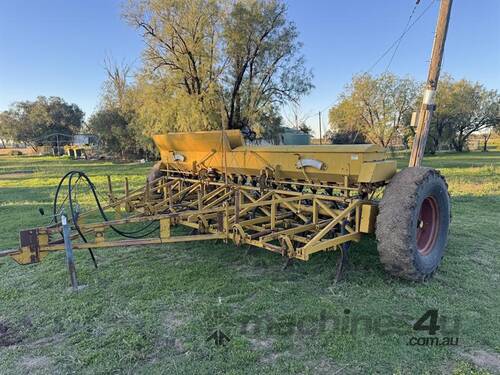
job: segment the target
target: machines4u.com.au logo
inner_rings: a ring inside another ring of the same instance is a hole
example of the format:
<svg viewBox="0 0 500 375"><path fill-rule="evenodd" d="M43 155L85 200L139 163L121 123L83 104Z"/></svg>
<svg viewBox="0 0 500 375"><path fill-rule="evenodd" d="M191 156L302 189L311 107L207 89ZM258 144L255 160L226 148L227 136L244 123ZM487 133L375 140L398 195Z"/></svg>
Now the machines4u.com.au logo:
<svg viewBox="0 0 500 375"><path fill-rule="evenodd" d="M459 320L455 319L451 327L448 319L444 316L439 316L438 309L429 309L413 324L413 330L420 333L427 333L423 335L414 335L408 340L407 344L411 346L457 346L459 342L458 332L460 327ZM444 334L444 336L438 334L440 333Z"/></svg>

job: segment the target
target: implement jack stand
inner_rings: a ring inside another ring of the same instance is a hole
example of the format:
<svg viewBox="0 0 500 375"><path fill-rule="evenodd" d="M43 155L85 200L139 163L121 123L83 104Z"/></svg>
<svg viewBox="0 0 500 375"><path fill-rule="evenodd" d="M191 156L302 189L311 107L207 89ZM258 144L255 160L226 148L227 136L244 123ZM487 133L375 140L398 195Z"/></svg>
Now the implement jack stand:
<svg viewBox="0 0 500 375"><path fill-rule="evenodd" d="M61 222L63 230L63 236L65 248L66 258L67 265L71 283L71 289L74 293L86 287L86 285L79 286L78 284L74 259L73 250L72 246L70 232L71 234L71 229L68 223L67 218L64 214L61 214Z"/></svg>

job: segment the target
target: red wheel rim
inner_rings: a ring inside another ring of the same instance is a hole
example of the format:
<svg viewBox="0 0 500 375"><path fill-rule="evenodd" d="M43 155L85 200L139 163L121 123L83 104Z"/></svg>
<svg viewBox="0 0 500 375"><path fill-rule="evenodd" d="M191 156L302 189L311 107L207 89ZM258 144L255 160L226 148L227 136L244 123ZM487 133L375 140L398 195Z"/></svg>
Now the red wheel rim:
<svg viewBox="0 0 500 375"><path fill-rule="evenodd" d="M428 255L432 250L436 241L439 227L439 207L434 197L430 196L424 199L420 208L419 217L417 222L416 235L417 248L420 254L424 255Z"/></svg>

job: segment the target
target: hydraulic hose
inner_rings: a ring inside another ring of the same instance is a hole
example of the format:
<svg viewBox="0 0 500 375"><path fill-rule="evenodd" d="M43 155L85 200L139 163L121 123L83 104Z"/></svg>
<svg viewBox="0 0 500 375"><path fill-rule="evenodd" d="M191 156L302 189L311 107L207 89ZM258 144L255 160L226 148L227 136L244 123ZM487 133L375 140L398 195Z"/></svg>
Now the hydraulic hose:
<svg viewBox="0 0 500 375"><path fill-rule="evenodd" d="M88 241L78 225L78 213L75 209L74 204L73 194L75 186L83 179L92 193L96 205L102 219L107 222L110 221L105 212L99 199L95 186L89 177L83 171L70 171L62 177L56 189L53 205L53 221L57 224L57 216L59 213L61 207L68 199L68 203L72 221L75 228L79 235L86 244ZM119 235L127 238L138 239L146 237L153 233L159 229L159 225L145 233L141 233L150 228L155 222L150 222L142 227L132 231L127 231L121 230L112 225L109 226L113 231ZM68 194L61 204L59 207L58 203L60 192L66 180L68 180ZM97 268L97 263L94 255L92 249L88 248L89 252L96 268ZM76 182L73 182L73 177L77 176Z"/></svg>

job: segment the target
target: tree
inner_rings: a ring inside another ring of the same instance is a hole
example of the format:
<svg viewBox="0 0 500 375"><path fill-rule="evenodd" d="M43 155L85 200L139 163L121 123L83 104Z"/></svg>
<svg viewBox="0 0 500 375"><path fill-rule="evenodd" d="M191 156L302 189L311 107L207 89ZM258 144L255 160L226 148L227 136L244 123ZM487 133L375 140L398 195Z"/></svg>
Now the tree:
<svg viewBox="0 0 500 375"><path fill-rule="evenodd" d="M453 90L453 79L450 75L446 74L440 79L436 94L436 105L437 111L434 112L430 124L426 148L426 152L433 154L438 150L443 143L451 144L453 135L453 129L452 125L454 120L451 114L453 110L453 99L451 94ZM418 96L417 105L422 102L422 96Z"/></svg>
<svg viewBox="0 0 500 375"><path fill-rule="evenodd" d="M412 78L400 78L390 73L386 73L376 77L367 74L354 76L351 82L340 96L339 103L331 108L329 112L329 125L333 132L345 132L353 134L357 130L369 141L386 147L398 137L400 137L406 127L405 118L412 111L419 87Z"/></svg>
<svg viewBox="0 0 500 375"><path fill-rule="evenodd" d="M299 102L294 101L287 107L283 117L289 127L295 129L299 129L302 127L306 126L306 120L312 115L304 113Z"/></svg>
<svg viewBox="0 0 500 375"><path fill-rule="evenodd" d="M238 128L249 123L258 116L260 111L271 105L280 105L290 102L297 102L299 98L311 89L311 74L304 67L304 58L298 54L302 44L297 42L298 34L295 25L286 19L286 6L282 1L274 0L255 0L251 1L235 1L223 23L224 54L228 62L228 68L223 76L225 97L224 104L229 128Z"/></svg>
<svg viewBox="0 0 500 375"><path fill-rule="evenodd" d="M222 9L218 2L210 0L138 0L129 2L123 15L131 25L141 31L146 45L143 55L143 69L139 76L140 81L137 88L142 91L138 94L142 111L140 116L144 118L146 125L171 130L188 130L207 129L215 125L220 128L222 111L220 101L216 98L221 95L218 81L224 67L219 55L220 49ZM161 119L155 122L154 117Z"/></svg>
<svg viewBox="0 0 500 375"><path fill-rule="evenodd" d="M325 135L325 139L329 140L333 144L363 144L367 142L364 137L359 131L355 130L346 130L334 131L328 130Z"/></svg>
<svg viewBox="0 0 500 375"><path fill-rule="evenodd" d="M124 61L120 65L114 61L111 57L107 57L104 62L104 67L106 74L106 79L103 84L101 102L101 107L106 108L117 108L124 113L132 111L132 106L129 87L130 87L130 83L129 83L132 67Z"/></svg>
<svg viewBox="0 0 500 375"><path fill-rule="evenodd" d="M133 133L130 130L127 119L122 115L118 109L109 108L107 109L102 109L94 113L90 118L87 125L91 132L98 135L103 148L108 152L119 155L123 158L136 152L136 144Z"/></svg>
<svg viewBox="0 0 500 375"><path fill-rule="evenodd" d="M141 129L137 124L137 111L139 107L137 104L136 89L130 84L131 66L123 62L119 65L110 58L105 59L105 69L107 77L103 84L100 108L93 114L89 120L88 125L90 131L99 136L102 145L105 151L113 154L118 155L122 158L133 156L143 156L144 152L150 147L151 140L143 137Z"/></svg>
<svg viewBox="0 0 500 375"><path fill-rule="evenodd" d="M48 97L40 96L34 101L26 101L14 103L9 110L3 112L0 121L1 122L0 131L11 139L29 145L34 146L43 141L43 138L55 133L62 133L68 135L72 135L78 132L83 126L84 112L75 104L69 104L59 97Z"/></svg>
<svg viewBox="0 0 500 375"><path fill-rule="evenodd" d="M13 132L12 120L7 110L3 112L0 112L0 139L1 145L4 149L6 146L7 141L12 140L14 139Z"/></svg>
<svg viewBox="0 0 500 375"><path fill-rule="evenodd" d="M493 133L493 129L489 129L491 130L481 133L481 136L483 140L482 152L486 152L488 151L487 146L490 139Z"/></svg>
<svg viewBox="0 0 500 375"><path fill-rule="evenodd" d="M362 133L363 129L359 124L359 120L355 119L357 110L352 100L341 100L339 104L329 110L329 121L330 129L326 132L325 137L333 144L354 144L360 142L362 143L366 140Z"/></svg>
<svg viewBox="0 0 500 375"><path fill-rule="evenodd" d="M123 14L130 24L142 31L146 47L143 54L144 62L137 87L140 112L138 117L146 124L146 128L189 131L201 129L219 129L223 123L227 128L240 128L254 125L271 106L277 106L285 102L296 100L311 89L311 74L305 70L303 58L298 55L300 46L295 26L286 19L286 6L280 0L239 0L223 2L212 0L130 0Z"/></svg>
<svg viewBox="0 0 500 375"><path fill-rule="evenodd" d="M451 144L457 152L463 151L469 138L473 133L480 132L499 126L500 120L500 96L496 90L488 90L481 84L462 79L458 81L453 81L442 90L440 100L442 101L441 105L437 107L436 113L436 117L446 124L447 130L451 132Z"/></svg>
<svg viewBox="0 0 500 375"><path fill-rule="evenodd" d="M279 114L274 107L270 106L267 111L262 111L260 117L254 125L258 138L266 140L273 144L279 144L281 140L281 135L283 132L282 122L282 118Z"/></svg>

